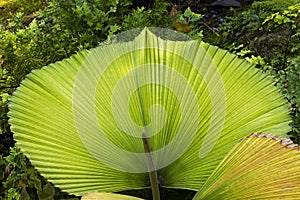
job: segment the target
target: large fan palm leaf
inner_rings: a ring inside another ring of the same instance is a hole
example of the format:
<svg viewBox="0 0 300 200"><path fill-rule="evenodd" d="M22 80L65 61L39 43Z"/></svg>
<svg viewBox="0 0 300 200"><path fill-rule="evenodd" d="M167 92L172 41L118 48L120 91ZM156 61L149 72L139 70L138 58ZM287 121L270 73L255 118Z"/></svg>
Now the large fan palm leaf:
<svg viewBox="0 0 300 200"><path fill-rule="evenodd" d="M263 131L281 135L289 130L288 124L289 120L287 107L271 80L250 64L225 51L209 45L192 41L174 41L161 39L146 28L132 41L101 46L89 51L85 51L65 60L32 72L17 90L10 106L10 121L17 143L43 175L67 192L78 194L84 194L90 191L98 191L111 192L146 187L148 186L148 166L145 158L150 154L144 153L142 134L147 136L151 147L154 169L157 170L160 184L167 187L187 188L197 190L207 179L215 168L239 139L254 132Z"/></svg>

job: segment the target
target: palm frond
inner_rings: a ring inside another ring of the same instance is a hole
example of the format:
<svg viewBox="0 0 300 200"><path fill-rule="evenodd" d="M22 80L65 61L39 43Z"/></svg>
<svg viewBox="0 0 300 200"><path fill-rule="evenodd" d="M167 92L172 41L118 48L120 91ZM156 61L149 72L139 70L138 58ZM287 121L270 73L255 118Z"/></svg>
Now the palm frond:
<svg viewBox="0 0 300 200"><path fill-rule="evenodd" d="M282 97L269 79L250 64L225 51L211 45L189 41L173 41L159 38L146 27L134 40L125 42L101 46L92 50L79 53L68 59L32 72L24 81L14 94L10 107L9 117L17 144L30 159L33 165L49 180L67 192L81 195L92 191L113 192L148 187L147 163L142 140L143 133L148 137L152 152L153 162L159 176L161 185L166 187L187 188L197 190L207 179L219 163L239 139L253 132L263 131L281 135L289 130L289 121L288 110Z"/></svg>
<svg viewBox="0 0 300 200"><path fill-rule="evenodd" d="M238 143L226 156L211 175L194 198L194 200L207 199L229 199L300 199L300 176L299 172L300 166L300 152L298 146L288 139L268 134L253 134Z"/></svg>

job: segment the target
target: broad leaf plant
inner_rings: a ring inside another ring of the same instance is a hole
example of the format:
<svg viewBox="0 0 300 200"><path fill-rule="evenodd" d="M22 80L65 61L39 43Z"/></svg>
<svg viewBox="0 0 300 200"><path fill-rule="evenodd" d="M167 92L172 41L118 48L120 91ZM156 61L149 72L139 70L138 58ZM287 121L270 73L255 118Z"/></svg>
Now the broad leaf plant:
<svg viewBox="0 0 300 200"><path fill-rule="evenodd" d="M11 99L9 116L12 129L17 144L43 176L66 192L84 196L83 199L138 199L112 193L120 191L152 187L154 199L160 199L159 187L188 189L198 191L194 199L223 199L300 198L299 179L300 162L298 148L284 134L289 131L289 113L286 103L273 84L272 80L251 64L226 51L205 43L182 38L177 33L160 29L143 28L136 35L134 31L111 39L112 41L93 49L80 52L67 59L34 71L28 75ZM268 134L252 134L263 132Z"/></svg>

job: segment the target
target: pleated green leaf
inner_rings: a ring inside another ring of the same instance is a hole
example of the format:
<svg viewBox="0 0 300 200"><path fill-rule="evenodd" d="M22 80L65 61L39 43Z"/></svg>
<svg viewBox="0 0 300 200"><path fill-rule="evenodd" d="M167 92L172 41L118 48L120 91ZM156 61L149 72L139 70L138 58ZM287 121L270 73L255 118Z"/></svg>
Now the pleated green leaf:
<svg viewBox="0 0 300 200"><path fill-rule="evenodd" d="M247 62L225 51L204 43L199 43L192 41L178 41L162 39L146 28L130 41L101 46L97 48L77 54L68 59L32 72L15 92L10 105L10 122L17 144L30 159L35 167L52 182L67 192L80 195L95 191L112 192L148 187L148 168L142 140L143 133L147 136L152 149L151 156L159 177L160 184L167 187L186 188L197 190L207 179L219 163L239 139L252 133L262 131L284 136L289 129L289 121L288 110L282 97L274 86L271 80Z"/></svg>
<svg viewBox="0 0 300 200"><path fill-rule="evenodd" d="M94 192L96 193L91 193L86 195L81 198L81 200L142 200L142 199L130 196L117 194L108 193L104 193Z"/></svg>
<svg viewBox="0 0 300 200"><path fill-rule="evenodd" d="M268 134L253 134L240 142L229 152L202 187L193 200L207 199L212 200L216 199L217 200L221 199L225 200L238 199L300 199L300 153L298 145L294 144L291 140Z"/></svg>

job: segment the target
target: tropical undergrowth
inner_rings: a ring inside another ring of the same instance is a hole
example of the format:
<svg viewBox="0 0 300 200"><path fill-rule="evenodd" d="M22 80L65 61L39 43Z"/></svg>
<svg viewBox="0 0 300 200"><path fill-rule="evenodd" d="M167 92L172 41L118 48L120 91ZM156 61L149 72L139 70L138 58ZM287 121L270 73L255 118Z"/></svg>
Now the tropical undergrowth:
<svg viewBox="0 0 300 200"><path fill-rule="evenodd" d="M300 10L300 0L280 1L269 1L255 2L245 11L241 11L232 10L233 15L229 17L225 17L223 23L217 25L220 37L215 36L208 38L209 42L235 53L253 63L264 72L269 74L274 77L274 83L281 91L290 104L290 113L293 120L291 124L292 130L289 134L297 144L300 142L300 120L299 116L300 112L300 94L299 96L300 86L299 82L300 76L300 67L299 63L300 55Z"/></svg>

